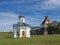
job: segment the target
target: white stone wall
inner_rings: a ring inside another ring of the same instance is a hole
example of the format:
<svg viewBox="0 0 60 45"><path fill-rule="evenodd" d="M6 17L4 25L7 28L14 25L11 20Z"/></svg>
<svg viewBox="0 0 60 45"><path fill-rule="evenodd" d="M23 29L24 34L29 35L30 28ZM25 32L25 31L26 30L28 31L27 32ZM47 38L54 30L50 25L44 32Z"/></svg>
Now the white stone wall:
<svg viewBox="0 0 60 45"><path fill-rule="evenodd" d="M17 37L16 32L16 27L14 27L13 30L13 37L16 38Z"/></svg>
<svg viewBox="0 0 60 45"><path fill-rule="evenodd" d="M25 31L25 37L30 37L30 30L32 30L28 27L20 27L20 39L22 36L22 31Z"/></svg>
<svg viewBox="0 0 60 45"><path fill-rule="evenodd" d="M13 34L14 38L19 38L17 37L21 38L22 36L22 31L26 32L25 33L25 37L30 37L30 32L31 28L29 27L14 27L13 30L14 33ZM19 34L18 36L17 34L17 30Z"/></svg>
<svg viewBox="0 0 60 45"><path fill-rule="evenodd" d="M26 32L26 28L20 28L20 39L22 36L22 31Z"/></svg>
<svg viewBox="0 0 60 45"><path fill-rule="evenodd" d="M26 37L30 37L30 28L28 27L26 27Z"/></svg>
<svg viewBox="0 0 60 45"><path fill-rule="evenodd" d="M18 38L20 36L17 35L17 31L20 35L19 31L19 27L14 27L13 30L13 36L14 38Z"/></svg>

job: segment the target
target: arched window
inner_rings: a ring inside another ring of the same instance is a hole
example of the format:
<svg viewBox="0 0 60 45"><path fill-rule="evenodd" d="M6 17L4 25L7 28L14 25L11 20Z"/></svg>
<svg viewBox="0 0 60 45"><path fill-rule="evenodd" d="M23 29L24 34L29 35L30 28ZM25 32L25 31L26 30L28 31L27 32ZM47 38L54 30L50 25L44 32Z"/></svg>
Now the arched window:
<svg viewBox="0 0 60 45"><path fill-rule="evenodd" d="M22 20L23 22L23 19Z"/></svg>

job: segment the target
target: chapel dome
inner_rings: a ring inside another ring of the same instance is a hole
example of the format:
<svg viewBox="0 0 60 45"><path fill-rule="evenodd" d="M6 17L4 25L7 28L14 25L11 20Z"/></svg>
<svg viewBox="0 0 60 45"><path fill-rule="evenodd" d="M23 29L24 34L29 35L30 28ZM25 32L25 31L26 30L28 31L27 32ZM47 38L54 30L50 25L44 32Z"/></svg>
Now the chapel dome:
<svg viewBox="0 0 60 45"><path fill-rule="evenodd" d="M25 18L25 16L21 15L19 15L19 18Z"/></svg>

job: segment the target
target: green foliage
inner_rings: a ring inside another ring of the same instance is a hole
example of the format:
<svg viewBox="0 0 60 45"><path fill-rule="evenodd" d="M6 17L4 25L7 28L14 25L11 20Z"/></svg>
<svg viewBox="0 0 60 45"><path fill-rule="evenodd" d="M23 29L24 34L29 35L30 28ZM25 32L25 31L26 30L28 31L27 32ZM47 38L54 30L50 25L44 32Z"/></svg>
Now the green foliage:
<svg viewBox="0 0 60 45"><path fill-rule="evenodd" d="M60 23L58 23L57 26L60 31Z"/></svg>
<svg viewBox="0 0 60 45"><path fill-rule="evenodd" d="M58 34L59 33L60 35L60 23L59 23L56 25L54 25L50 23L49 25L48 23L47 29L49 34Z"/></svg>

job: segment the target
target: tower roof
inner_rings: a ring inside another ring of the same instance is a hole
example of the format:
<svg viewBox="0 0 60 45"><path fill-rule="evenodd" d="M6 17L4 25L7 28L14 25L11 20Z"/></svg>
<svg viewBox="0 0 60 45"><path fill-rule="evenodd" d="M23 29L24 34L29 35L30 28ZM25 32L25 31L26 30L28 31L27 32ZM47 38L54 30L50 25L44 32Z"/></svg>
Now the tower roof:
<svg viewBox="0 0 60 45"><path fill-rule="evenodd" d="M42 21L42 25L46 23L46 22L50 23L50 21L48 17L49 16L45 16L45 18L43 22Z"/></svg>
<svg viewBox="0 0 60 45"><path fill-rule="evenodd" d="M25 16L21 15L19 15L19 18L25 18Z"/></svg>

